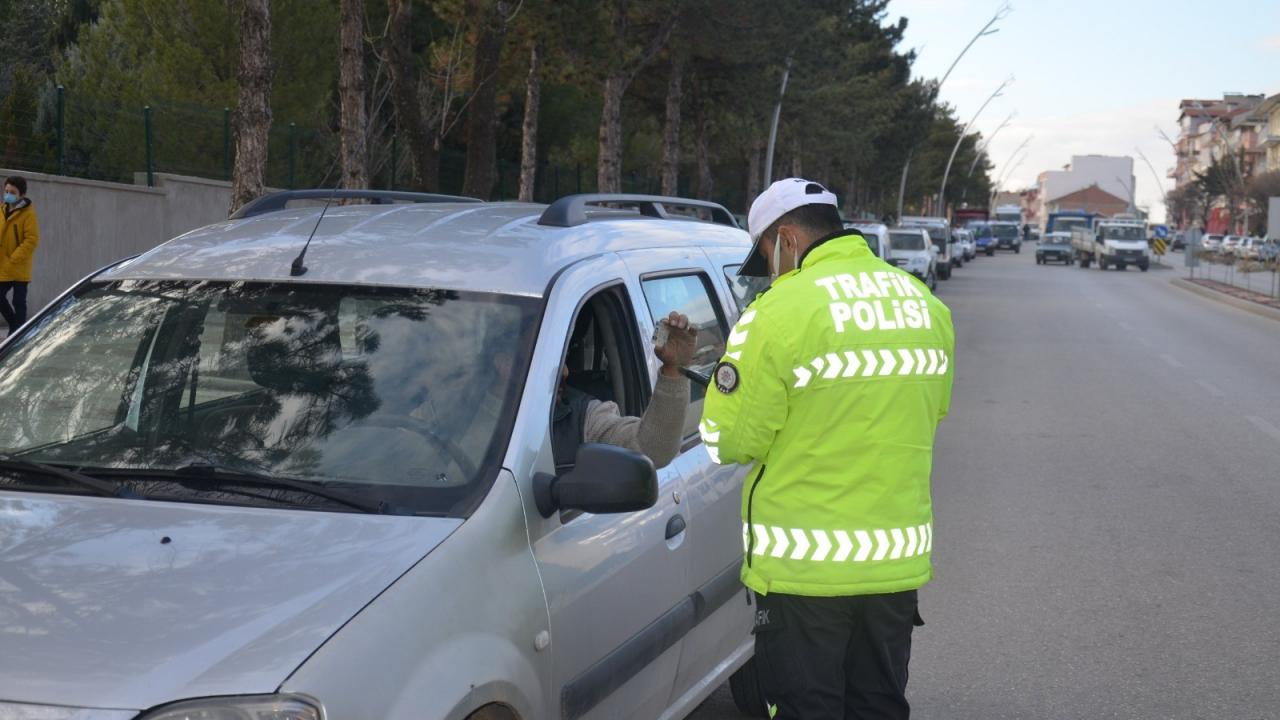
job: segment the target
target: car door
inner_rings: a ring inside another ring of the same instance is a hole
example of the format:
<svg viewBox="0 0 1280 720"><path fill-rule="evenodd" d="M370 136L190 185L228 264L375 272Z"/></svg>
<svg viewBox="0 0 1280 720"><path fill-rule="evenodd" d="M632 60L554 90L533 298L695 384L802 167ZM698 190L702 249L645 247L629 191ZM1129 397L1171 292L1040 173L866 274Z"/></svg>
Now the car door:
<svg viewBox="0 0 1280 720"><path fill-rule="evenodd" d="M551 695L560 702L546 716L575 720L579 718L655 718L668 705L681 649L680 639L695 614L687 590L689 553L684 534L669 532L681 508L676 504L685 487L675 464L658 471L658 500L651 509L623 514L556 513L545 519L535 510L530 481L535 472L551 472L554 467L550 441L551 407L576 319L592 299L608 294L619 344L632 348L619 354L622 365L633 363L637 378L645 379L639 339L626 267L616 255L605 255L574 265L560 276L551 290L516 433L538 444L531 466L514 469L522 478L531 545L545 589L550 619L550 648L553 667Z"/></svg>
<svg viewBox="0 0 1280 720"><path fill-rule="evenodd" d="M707 680L730 659L744 657L749 653L751 617L739 576L742 553L742 533L739 506L746 467L714 464L703 444L698 429L706 387L691 382L691 401L686 417L683 449L676 461L687 489L681 505L688 520L691 583L689 587L699 613L684 642L684 649L675 682L676 703L686 694L700 691ZM691 369L709 376L723 355L731 321L739 314L726 285L717 275L724 269L711 263L706 253L697 249L680 250L650 250L622 255L639 285L637 312L645 326L643 336L652 338L650 326L674 311L687 315L700 332ZM656 374L659 364L650 347L651 374ZM742 250L733 250L733 255L740 263Z"/></svg>

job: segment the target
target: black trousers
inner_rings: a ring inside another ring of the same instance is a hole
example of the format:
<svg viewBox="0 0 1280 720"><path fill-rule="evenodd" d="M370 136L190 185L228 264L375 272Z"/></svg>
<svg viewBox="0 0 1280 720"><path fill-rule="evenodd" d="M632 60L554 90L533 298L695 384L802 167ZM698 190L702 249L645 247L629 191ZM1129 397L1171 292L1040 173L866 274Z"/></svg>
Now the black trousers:
<svg viewBox="0 0 1280 720"><path fill-rule="evenodd" d="M13 281L11 282L0 282L0 314L8 325L10 332L15 330L27 320L27 292L29 283ZM12 306L7 298L12 290Z"/></svg>
<svg viewBox="0 0 1280 720"><path fill-rule="evenodd" d="M918 613L917 591L888 594L826 598L775 594L756 596L755 655L766 699L777 707L776 720L893 720L909 718L910 708L905 696L913 627L924 624Z"/></svg>

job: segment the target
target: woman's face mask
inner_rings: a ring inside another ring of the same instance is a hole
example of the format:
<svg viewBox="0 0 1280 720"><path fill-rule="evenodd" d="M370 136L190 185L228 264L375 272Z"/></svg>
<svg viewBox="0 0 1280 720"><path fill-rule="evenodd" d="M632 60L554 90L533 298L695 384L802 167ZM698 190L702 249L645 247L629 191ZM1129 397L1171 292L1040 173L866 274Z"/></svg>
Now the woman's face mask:
<svg viewBox="0 0 1280 720"><path fill-rule="evenodd" d="M18 197L14 194L9 192L5 192L3 196L4 202L8 204L13 204L18 201Z"/></svg>

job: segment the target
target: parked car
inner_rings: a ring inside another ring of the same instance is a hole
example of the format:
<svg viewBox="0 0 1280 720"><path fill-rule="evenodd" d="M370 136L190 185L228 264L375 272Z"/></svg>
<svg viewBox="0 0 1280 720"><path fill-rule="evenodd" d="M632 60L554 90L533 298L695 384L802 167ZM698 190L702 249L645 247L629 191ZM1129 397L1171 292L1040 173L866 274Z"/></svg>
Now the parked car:
<svg viewBox="0 0 1280 720"><path fill-rule="evenodd" d="M1066 265L1072 265L1074 262L1070 232L1054 232L1046 234L1036 247L1035 254L1037 264L1047 264L1051 262L1061 262Z"/></svg>
<svg viewBox="0 0 1280 720"><path fill-rule="evenodd" d="M963 228L953 230L953 234L956 238L962 257L964 261L971 261L975 259L977 255L976 243L971 230Z"/></svg>
<svg viewBox="0 0 1280 720"><path fill-rule="evenodd" d="M990 227L996 240L996 247L999 249L1009 249L1013 250L1015 254L1020 253L1022 241L1020 227L1017 223L999 222L991 222Z"/></svg>
<svg viewBox="0 0 1280 720"><path fill-rule="evenodd" d="M843 226L847 229L857 229L864 237L873 253L885 261L889 260L888 238L889 230L885 224L872 221L846 221Z"/></svg>
<svg viewBox="0 0 1280 720"><path fill-rule="evenodd" d="M943 217L903 216L899 223L901 227L921 227L927 230L932 243L937 249L937 273L940 280L950 280L952 269L962 264L957 243L951 229L949 221Z"/></svg>
<svg viewBox="0 0 1280 720"><path fill-rule="evenodd" d="M655 321L679 310L698 328L699 348L689 372L702 379L718 360L749 289L735 275L751 243L722 207L697 201L620 195L570 196L547 207L368 191L289 191L262 198L231 217L91 275L59 297L0 346L0 566L0 614L6 628L0 660L0 717L164 720L183 718L366 719L625 718L684 717L732 674L734 687L753 688L752 612L739 582L742 467L714 465L697 432L703 393L695 384L680 454L660 470L646 456L614 446L581 445L572 469L555 461L552 418L561 387L575 388L638 416L656 382ZM287 205L332 195L417 204ZM715 223L668 216L661 204L703 208Z"/></svg>
<svg viewBox="0 0 1280 720"><path fill-rule="evenodd" d="M976 252L981 252L989 257L993 255L998 245L998 241L995 237L994 233L989 224L983 223L984 224L971 225L970 228L974 235Z"/></svg>
<svg viewBox="0 0 1280 720"><path fill-rule="evenodd" d="M891 253L889 262L911 273L924 282L933 291L937 286L937 251L932 242L926 229L918 227L896 227L889 230Z"/></svg>
<svg viewBox="0 0 1280 720"><path fill-rule="evenodd" d="M1215 252L1221 250L1223 242L1225 236L1220 234L1205 234L1202 239L1202 243L1203 249Z"/></svg>
<svg viewBox="0 0 1280 720"><path fill-rule="evenodd" d="M1235 249L1235 255L1242 259L1254 260L1259 259L1258 247L1260 243L1260 239L1250 236L1241 237Z"/></svg>
<svg viewBox="0 0 1280 720"><path fill-rule="evenodd" d="M1280 239L1272 238L1265 238L1257 245L1259 259L1265 261L1275 260L1280 255Z"/></svg>
<svg viewBox="0 0 1280 720"><path fill-rule="evenodd" d="M1242 238L1236 235L1227 235L1222 240L1219 249L1220 254L1228 256L1234 256Z"/></svg>
<svg viewBox="0 0 1280 720"><path fill-rule="evenodd" d="M1169 247L1173 251L1185 250L1186 246L1186 233L1183 231L1176 231L1171 237Z"/></svg>

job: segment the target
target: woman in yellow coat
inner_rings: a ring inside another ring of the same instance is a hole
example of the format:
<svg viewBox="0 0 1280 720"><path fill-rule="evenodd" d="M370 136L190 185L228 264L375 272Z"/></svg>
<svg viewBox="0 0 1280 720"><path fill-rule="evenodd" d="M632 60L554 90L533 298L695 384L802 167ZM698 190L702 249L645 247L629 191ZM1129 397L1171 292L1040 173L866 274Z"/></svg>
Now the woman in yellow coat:
<svg viewBox="0 0 1280 720"><path fill-rule="evenodd" d="M10 334L27 320L27 291L32 275L33 256L39 241L39 231L36 213L31 200L26 197L27 185L25 178L15 176L6 178L3 189L3 221L0 225L0 313L7 322ZM12 291L12 301L8 298Z"/></svg>

